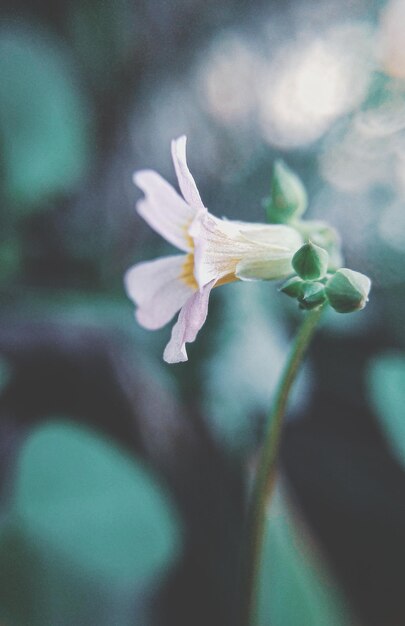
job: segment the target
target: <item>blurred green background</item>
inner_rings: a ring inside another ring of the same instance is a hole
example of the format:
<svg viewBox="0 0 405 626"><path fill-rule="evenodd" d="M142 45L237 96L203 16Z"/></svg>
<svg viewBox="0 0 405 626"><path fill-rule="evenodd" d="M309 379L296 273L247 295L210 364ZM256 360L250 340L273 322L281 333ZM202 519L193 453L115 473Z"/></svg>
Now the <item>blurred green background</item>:
<svg viewBox="0 0 405 626"><path fill-rule="evenodd" d="M175 185L169 140L187 133L189 163L207 207L218 216L263 222L262 200L269 192L272 164L280 157L301 176L310 197L309 217L328 221L340 231L347 265L370 276L374 285L366 311L347 317L328 312L297 385L284 434L278 490L270 512L261 586L259 626L399 626L405 624L405 272L405 1L337 0L256 1L138 0L94 1L3 0L0 10L0 617L1 626L207 626L238 626L242 594L241 571L246 493L271 399L301 313L271 283L231 284L213 293L207 324L189 350L189 363L167 367L161 356L170 328L152 333L138 327L123 288L123 272L135 262L174 251L136 215L135 202L141 196L130 180L134 169L154 168Z"/></svg>

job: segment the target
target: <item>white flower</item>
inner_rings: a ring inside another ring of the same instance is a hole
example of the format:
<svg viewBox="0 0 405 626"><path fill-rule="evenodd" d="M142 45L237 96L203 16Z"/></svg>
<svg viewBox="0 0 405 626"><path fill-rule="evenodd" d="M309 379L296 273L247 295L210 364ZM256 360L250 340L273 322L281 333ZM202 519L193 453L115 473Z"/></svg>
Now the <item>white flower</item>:
<svg viewBox="0 0 405 626"><path fill-rule="evenodd" d="M183 198L156 172L147 169L134 173L134 182L146 195L137 204L138 212L152 228L184 253L137 264L128 270L125 276L125 284L128 295L137 306L136 317L140 325L152 330L165 326L180 309L178 319L172 330L171 338L164 352L164 359L168 364L187 360L186 344L194 341L207 316L209 295L212 288L236 280L280 279L292 273L291 258L302 244L301 235L293 228L283 225L256 224L220 219L210 214L203 204L194 180L188 168L186 160L186 136L172 141L172 157Z"/></svg>

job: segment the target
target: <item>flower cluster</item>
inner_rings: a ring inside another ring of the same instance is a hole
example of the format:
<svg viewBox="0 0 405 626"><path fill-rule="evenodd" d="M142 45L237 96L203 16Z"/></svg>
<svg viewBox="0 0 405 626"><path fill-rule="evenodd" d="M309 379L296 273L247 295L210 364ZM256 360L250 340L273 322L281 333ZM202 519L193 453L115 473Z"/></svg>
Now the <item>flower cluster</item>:
<svg viewBox="0 0 405 626"><path fill-rule="evenodd" d="M153 229L184 253L137 264L128 270L125 276L125 282L127 293L137 306L136 317L140 325L152 330L165 326L179 310L178 319L172 330L171 338L164 352L164 360L173 363L187 360L186 344L194 341L206 318L210 293L213 287L238 280L279 279L292 273L291 259L303 242L302 236L295 228L280 224L257 224L220 219L209 213L203 203L186 161L186 136L172 142L172 156L182 197L156 172L149 170L135 172L134 183L146 194L137 204L137 211Z"/></svg>
<svg viewBox="0 0 405 626"><path fill-rule="evenodd" d="M188 168L186 158L186 136L172 141L172 157L182 196L157 173L151 170L142 170L134 174L134 182L145 194L137 204L137 211L153 229L183 253L136 264L125 273L125 284L128 295L136 305L136 318L141 325L152 330L160 328L166 324L180 311L164 353L164 360L170 364L187 360L186 344L194 341L206 318L210 293L213 288L234 281L282 279L295 274L282 289L287 295L297 298L302 309L316 308L327 302L339 312L350 312L364 307L371 284L367 277L347 269L337 270L340 260L338 238L334 230L322 222L303 222L300 218L306 207L307 201L305 191L299 179L283 164L276 164L271 197L266 208L269 224L251 223L220 219L208 212L202 201L195 182Z"/></svg>

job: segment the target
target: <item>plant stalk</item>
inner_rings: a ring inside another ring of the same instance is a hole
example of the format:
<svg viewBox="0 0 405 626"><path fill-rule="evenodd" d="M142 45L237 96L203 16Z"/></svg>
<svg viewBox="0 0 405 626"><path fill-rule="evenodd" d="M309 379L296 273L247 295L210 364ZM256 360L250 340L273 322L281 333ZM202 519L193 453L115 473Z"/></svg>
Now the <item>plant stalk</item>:
<svg viewBox="0 0 405 626"><path fill-rule="evenodd" d="M257 608L257 601L262 553L266 522L266 511L270 501L275 482L277 461L283 421L291 389L295 380L304 356L312 338L324 307L306 313L293 345L277 390L273 408L269 416L265 438L262 449L252 493L250 510L248 516L248 551L247 555L245 601L242 623L243 626L256 626Z"/></svg>

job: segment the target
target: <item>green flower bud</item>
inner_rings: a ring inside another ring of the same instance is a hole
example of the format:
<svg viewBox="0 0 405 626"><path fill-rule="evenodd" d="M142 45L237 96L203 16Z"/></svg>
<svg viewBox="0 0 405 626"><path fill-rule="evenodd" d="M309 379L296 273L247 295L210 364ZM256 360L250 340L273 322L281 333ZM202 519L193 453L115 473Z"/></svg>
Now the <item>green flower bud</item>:
<svg viewBox="0 0 405 626"><path fill-rule="evenodd" d="M278 223L283 224L299 217L304 213L307 207L307 195L304 187L298 176L289 169L281 160L277 160L274 165L272 181L271 197L265 200L265 207L268 221L271 223Z"/></svg>
<svg viewBox="0 0 405 626"><path fill-rule="evenodd" d="M294 226L296 227L306 240L310 240L315 244L326 250L329 255L329 268L335 270L335 271L343 265L343 261L341 249L341 240L338 231L323 221L313 220L302 221Z"/></svg>
<svg viewBox="0 0 405 626"><path fill-rule="evenodd" d="M328 281L325 288L328 301L335 310L340 313L348 313L363 309L368 301L368 296L371 285L370 279L366 276L358 272L346 268L342 268L335 273Z"/></svg>
<svg viewBox="0 0 405 626"><path fill-rule="evenodd" d="M300 308L308 310L316 308L324 303L326 300L325 288L323 284L319 282L310 282L308 283L304 283L304 286L302 290L302 295L298 298L300 303Z"/></svg>
<svg viewBox="0 0 405 626"><path fill-rule="evenodd" d="M289 296L293 298L297 298L301 297L303 293L303 289L305 285L304 281L297 276L294 276L289 279L281 286L279 290Z"/></svg>
<svg viewBox="0 0 405 626"><path fill-rule="evenodd" d="M292 261L292 265L296 273L305 280L318 280L323 278L326 274L328 269L329 257L328 253L324 249L311 242L303 245L294 255Z"/></svg>

